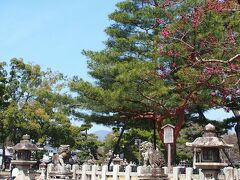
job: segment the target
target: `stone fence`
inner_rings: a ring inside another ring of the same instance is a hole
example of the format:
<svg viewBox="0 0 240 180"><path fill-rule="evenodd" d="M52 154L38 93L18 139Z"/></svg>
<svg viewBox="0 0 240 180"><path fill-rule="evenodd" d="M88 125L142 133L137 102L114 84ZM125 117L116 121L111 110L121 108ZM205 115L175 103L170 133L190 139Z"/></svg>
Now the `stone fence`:
<svg viewBox="0 0 240 180"><path fill-rule="evenodd" d="M77 180L140 180L143 175L141 172L144 167L140 166L136 168L134 168L130 165L123 168L119 165L115 165L113 166L111 171L108 171L108 167L105 165L101 166L93 165L92 166L88 165L84 165L80 166L76 165L73 165L71 170L72 174L72 179ZM175 167L174 166L171 173L167 173L168 171L167 167L163 167L164 171L165 174L169 174L167 179L172 180L204 180L204 177L202 172L193 170L193 168L189 167L185 168ZM219 180L240 180L240 169L236 169L231 167L227 167L222 170L219 176ZM53 179L48 176L47 175L47 179Z"/></svg>

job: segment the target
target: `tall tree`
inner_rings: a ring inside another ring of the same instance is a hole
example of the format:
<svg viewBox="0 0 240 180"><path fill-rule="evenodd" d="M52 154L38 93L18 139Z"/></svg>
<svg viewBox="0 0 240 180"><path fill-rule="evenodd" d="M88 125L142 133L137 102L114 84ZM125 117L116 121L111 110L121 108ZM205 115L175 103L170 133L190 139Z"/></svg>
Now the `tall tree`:
<svg viewBox="0 0 240 180"><path fill-rule="evenodd" d="M238 96L239 90L239 44L239 34L240 29L238 5L235 1L217 1L188 0L184 1L172 0L165 1L161 0L130 0L117 3L117 9L108 17L115 22L105 30L109 37L105 43L107 48L99 52L87 51L82 52L89 58L88 63L91 75L96 81L91 83L75 78L71 84L72 91L77 92L80 107L92 111L91 115L82 113L82 117L88 120L112 124L121 121L130 125L138 126L142 120L152 120L155 124L162 139L162 132L161 128L164 120L175 124L175 145L179 132L185 121L185 113L197 112L201 116L204 109L227 105L226 98Z"/></svg>
<svg viewBox="0 0 240 180"><path fill-rule="evenodd" d="M62 144L69 144L74 149L81 147L86 149L89 147L93 148L93 147L97 146L97 138L90 134L88 136L85 132L92 127L90 124L84 124L80 126L76 126L71 123L71 118L76 118L69 108L73 102L72 97L68 94L67 87L68 79L62 74L57 72L53 72L49 69L44 72L39 65L27 64L21 59L13 58L8 66L5 62L0 63L0 137L3 150L3 157L5 151L4 147L7 143L11 145L17 144L24 134L29 134L32 140L42 144L49 143L54 147L58 147Z"/></svg>
<svg viewBox="0 0 240 180"><path fill-rule="evenodd" d="M158 4L158 7L163 10L166 16L159 17L158 22L162 26L160 33L162 37L160 49L161 56L163 61L160 66L160 75L166 77L174 82L174 86L180 96L185 97L185 103L188 111L193 107L198 109L224 107L226 111L239 109L239 68L240 50L239 46L240 42L239 33L240 33L239 4L234 0L222 1L217 0L211 1L193 1L189 0L184 2L176 1L167 1L162 4Z"/></svg>
<svg viewBox="0 0 240 180"><path fill-rule="evenodd" d="M56 122L59 124L69 123L68 113L66 106L67 102L70 102L70 98L66 94L60 93L65 86L64 77L61 73L54 73L49 70L45 71L47 72L42 71L39 65L33 65L24 63L22 59L12 59L11 61L9 73L5 75L6 81L5 85L6 87L6 92L4 95L7 99L8 104L4 110L3 115L5 130L8 131L9 138L14 142L12 143L17 143L21 137L25 133L30 133L31 137L37 140L41 138L44 134L49 136L49 132L43 132L46 131L51 123Z"/></svg>
<svg viewBox="0 0 240 180"><path fill-rule="evenodd" d="M64 76L59 73L55 73L50 70L42 71L39 65L33 65L24 63L22 59L12 59L9 68L6 63L0 63L0 113L0 124L1 142L4 151L4 146L7 142L15 144L20 140L23 134L29 134L34 141L42 143L49 137L53 145L58 146L63 143L69 143L74 146L73 134L77 131L72 127L69 116L68 104L70 104L71 100L70 96L64 93L63 91L66 86L66 81Z"/></svg>

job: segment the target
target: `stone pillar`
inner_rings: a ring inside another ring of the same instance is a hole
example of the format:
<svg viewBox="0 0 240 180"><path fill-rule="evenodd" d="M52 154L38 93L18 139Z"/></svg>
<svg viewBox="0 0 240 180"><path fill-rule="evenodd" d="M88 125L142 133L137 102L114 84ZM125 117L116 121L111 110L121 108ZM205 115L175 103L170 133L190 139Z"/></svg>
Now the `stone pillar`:
<svg viewBox="0 0 240 180"><path fill-rule="evenodd" d="M225 180L234 180L234 176L233 169L232 167L228 167L224 168L224 170Z"/></svg>
<svg viewBox="0 0 240 180"><path fill-rule="evenodd" d="M178 180L179 179L179 175L180 169L179 167L173 167L173 180Z"/></svg>
<svg viewBox="0 0 240 180"><path fill-rule="evenodd" d="M118 179L119 165L114 165L113 168L113 179L111 180L118 180Z"/></svg>
<svg viewBox="0 0 240 180"><path fill-rule="evenodd" d="M169 173L168 168L169 167L162 167L164 170L164 174L167 174L168 176L168 171Z"/></svg>
<svg viewBox="0 0 240 180"><path fill-rule="evenodd" d="M237 169L238 175L238 180L240 179L240 168Z"/></svg>
<svg viewBox="0 0 240 180"><path fill-rule="evenodd" d="M45 180L46 179L45 174L45 168L41 168L41 173L39 177L39 180Z"/></svg>
<svg viewBox="0 0 240 180"><path fill-rule="evenodd" d="M98 165L92 165L91 178L91 180L97 180L96 173L98 167L96 166Z"/></svg>
<svg viewBox="0 0 240 180"><path fill-rule="evenodd" d="M101 180L107 180L107 178L106 174L108 170L108 166L107 165L103 165L102 168L101 176Z"/></svg>
<svg viewBox="0 0 240 180"><path fill-rule="evenodd" d="M203 173L201 169L199 169L199 180L205 180L205 178Z"/></svg>
<svg viewBox="0 0 240 180"><path fill-rule="evenodd" d="M87 180L87 176L86 171L89 170L89 166L85 164L82 166L82 173L81 180Z"/></svg>
<svg viewBox="0 0 240 180"><path fill-rule="evenodd" d="M137 169L137 176L141 176L142 172L142 166L138 166Z"/></svg>
<svg viewBox="0 0 240 180"><path fill-rule="evenodd" d="M23 170L20 170L18 176L16 176L15 180L31 180L29 176L26 176Z"/></svg>
<svg viewBox="0 0 240 180"><path fill-rule="evenodd" d="M186 170L186 180L192 180L193 170L191 167L187 167Z"/></svg>
<svg viewBox="0 0 240 180"><path fill-rule="evenodd" d="M73 180L77 180L77 178L76 171L79 170L79 165L75 164L73 164L72 167L73 177L72 178Z"/></svg>
<svg viewBox="0 0 240 180"><path fill-rule="evenodd" d="M237 168L235 168L233 169L234 173L234 179L239 180L240 176L239 178L239 172Z"/></svg>
<svg viewBox="0 0 240 180"><path fill-rule="evenodd" d="M125 172L125 180L131 180L131 176L130 175L131 171L131 167L129 164L127 167L126 165Z"/></svg>
<svg viewBox="0 0 240 180"><path fill-rule="evenodd" d="M49 171L50 173L53 169L54 166L51 162L49 165L48 163L47 170L47 179L51 178L49 176Z"/></svg>

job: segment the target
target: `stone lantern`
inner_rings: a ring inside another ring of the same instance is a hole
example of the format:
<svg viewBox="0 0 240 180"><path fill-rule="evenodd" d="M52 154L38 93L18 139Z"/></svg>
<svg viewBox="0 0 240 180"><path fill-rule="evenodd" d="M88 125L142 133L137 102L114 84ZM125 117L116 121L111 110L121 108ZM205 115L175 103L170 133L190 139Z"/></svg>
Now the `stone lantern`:
<svg viewBox="0 0 240 180"><path fill-rule="evenodd" d="M14 153L14 158L11 162L12 165L16 168L17 168L19 173L18 174L15 179L15 180L20 179L27 180L32 178L28 177L30 176L29 170L30 170L32 165L37 163L38 162L31 159L32 153L32 151L36 151L40 149L36 146L37 145L31 143L30 140L30 136L26 134L27 135L23 135L23 137L21 141L13 147Z"/></svg>
<svg viewBox="0 0 240 180"><path fill-rule="evenodd" d="M223 162L222 162L220 154L222 150L223 152L225 148L230 148L234 146L230 144L228 144L222 139L218 137L217 137L215 128L216 127L211 124L209 124L205 126L205 128L204 133L202 137L199 137L194 140L194 142L190 143L187 142L186 145L187 146L194 148L194 163L193 165L197 168L202 169L205 179L210 179L215 178L213 179L218 179L218 174L222 168L223 168L229 165L228 164ZM199 153L198 161L196 162L197 156L196 158L196 153L197 149Z"/></svg>
<svg viewBox="0 0 240 180"><path fill-rule="evenodd" d="M114 165L120 165L123 161L124 160L120 158L119 155L116 155L116 156L112 161Z"/></svg>

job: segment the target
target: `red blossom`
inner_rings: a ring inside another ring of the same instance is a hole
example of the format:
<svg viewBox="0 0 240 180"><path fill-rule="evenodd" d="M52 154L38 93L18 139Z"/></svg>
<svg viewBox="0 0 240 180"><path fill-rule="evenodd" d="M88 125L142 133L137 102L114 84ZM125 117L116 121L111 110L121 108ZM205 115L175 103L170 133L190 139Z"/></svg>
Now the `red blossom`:
<svg viewBox="0 0 240 180"><path fill-rule="evenodd" d="M161 66L158 68L162 71L164 71L165 70L164 66Z"/></svg>
<svg viewBox="0 0 240 180"><path fill-rule="evenodd" d="M181 17L183 18L181 18L184 23L188 22L187 21L187 19L186 15L182 15Z"/></svg>
<svg viewBox="0 0 240 180"><path fill-rule="evenodd" d="M158 24L163 25L165 22L163 19L159 18L157 18L156 21Z"/></svg>
<svg viewBox="0 0 240 180"><path fill-rule="evenodd" d="M173 70L174 69L177 67L176 63L173 63L172 66Z"/></svg>
<svg viewBox="0 0 240 180"><path fill-rule="evenodd" d="M198 26L199 24L202 16L202 12L198 9L196 9L193 15L193 19L192 24L193 28L199 27Z"/></svg>
<svg viewBox="0 0 240 180"><path fill-rule="evenodd" d="M160 49L160 53L163 54L165 54L165 51L162 49Z"/></svg>
<svg viewBox="0 0 240 180"><path fill-rule="evenodd" d="M173 56L174 54L175 53L171 50L169 50L168 53L169 56Z"/></svg>
<svg viewBox="0 0 240 180"><path fill-rule="evenodd" d="M165 28L161 31L160 35L161 33L161 37L162 36L167 38L170 37L171 32L169 32L171 31L166 28Z"/></svg>
<svg viewBox="0 0 240 180"><path fill-rule="evenodd" d="M207 6L207 7L209 10L213 10L218 12L222 12L224 10L229 10L234 9L234 2L232 1L227 0L223 1L215 0L216 1L210 0L212 1L208 1Z"/></svg>
<svg viewBox="0 0 240 180"><path fill-rule="evenodd" d="M238 65L234 64L233 65L232 63L227 66L232 70L238 70Z"/></svg>
<svg viewBox="0 0 240 180"><path fill-rule="evenodd" d="M164 8L165 8L171 4L170 0L167 0L159 7Z"/></svg>

